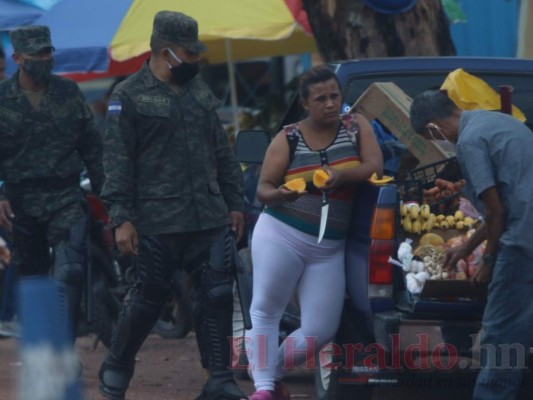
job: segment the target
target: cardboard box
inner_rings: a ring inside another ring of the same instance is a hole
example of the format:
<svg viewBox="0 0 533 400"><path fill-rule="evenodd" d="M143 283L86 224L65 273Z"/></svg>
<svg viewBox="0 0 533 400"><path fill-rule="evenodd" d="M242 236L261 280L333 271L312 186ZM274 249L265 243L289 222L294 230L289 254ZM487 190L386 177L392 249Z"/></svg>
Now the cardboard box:
<svg viewBox="0 0 533 400"><path fill-rule="evenodd" d="M420 165L427 165L450 157L444 151L433 142L425 139L420 135L415 133L410 125L409 111L412 99L396 85L391 82L372 83L351 108L362 114L370 121L377 119L395 135L420 162Z"/></svg>

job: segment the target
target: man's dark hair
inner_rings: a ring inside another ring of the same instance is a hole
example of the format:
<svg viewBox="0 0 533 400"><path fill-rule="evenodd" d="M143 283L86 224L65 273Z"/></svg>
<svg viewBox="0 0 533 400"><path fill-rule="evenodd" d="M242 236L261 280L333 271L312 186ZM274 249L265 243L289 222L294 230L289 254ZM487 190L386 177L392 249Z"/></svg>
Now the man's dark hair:
<svg viewBox="0 0 533 400"><path fill-rule="evenodd" d="M154 54L158 54L162 49L168 48L174 45L176 45L175 44L165 40L161 39L156 35L152 34L151 36L150 43L151 52Z"/></svg>
<svg viewBox="0 0 533 400"><path fill-rule="evenodd" d="M0 59L5 59L5 53L2 47L0 47Z"/></svg>
<svg viewBox="0 0 533 400"><path fill-rule="evenodd" d="M421 134L424 132L426 127L429 122L436 120L451 117L457 108L451 99L447 95L446 91L440 90L427 90L416 96L413 100L410 110L410 116L411 124L415 132Z"/></svg>
<svg viewBox="0 0 533 400"><path fill-rule="evenodd" d="M324 65L314 67L302 74L299 80L298 91L301 99L306 100L309 95L309 87L310 85L327 81L331 79L335 79L340 89L340 83L337 76L332 69Z"/></svg>

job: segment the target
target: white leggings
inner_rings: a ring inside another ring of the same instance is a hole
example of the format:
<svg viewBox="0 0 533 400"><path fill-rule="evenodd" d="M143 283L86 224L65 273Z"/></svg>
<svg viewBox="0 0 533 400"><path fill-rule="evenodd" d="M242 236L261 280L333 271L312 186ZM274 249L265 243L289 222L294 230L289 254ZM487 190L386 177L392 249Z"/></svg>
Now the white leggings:
<svg viewBox="0 0 533 400"><path fill-rule="evenodd" d="M287 371L306 362L313 367L313 357L316 351L333 337L340 321L345 291L344 259L345 249L345 240L324 240L317 246L317 238L299 231L263 212L255 226L252 242L253 280L253 296L251 310L252 329L246 332L246 346L251 370L256 390L274 390L275 381L281 380ZM301 327L295 331L279 346L279 323L285 309L296 289L301 312Z"/></svg>

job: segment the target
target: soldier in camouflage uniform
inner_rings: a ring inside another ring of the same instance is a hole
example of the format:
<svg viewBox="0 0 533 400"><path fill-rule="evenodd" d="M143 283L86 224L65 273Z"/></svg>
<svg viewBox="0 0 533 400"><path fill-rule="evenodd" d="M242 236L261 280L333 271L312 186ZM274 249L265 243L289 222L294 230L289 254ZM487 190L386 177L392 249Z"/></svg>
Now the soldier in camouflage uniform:
<svg viewBox="0 0 533 400"><path fill-rule="evenodd" d="M14 60L19 66L18 72L10 79L0 83L0 180L4 180L4 191L0 199L0 224L12 231L17 268L21 277L36 276L46 276L52 267L54 276L64 289L67 300L70 321L74 330L85 277L87 226L87 210L85 198L79 187L80 174L83 164L87 168L94 192L99 194L104 180L102 160L102 139L95 127L91 113L78 87L74 82L51 74L53 62L53 50L48 27L41 26L19 28L11 32L10 36L14 49Z"/></svg>
<svg viewBox="0 0 533 400"><path fill-rule="evenodd" d="M152 57L141 70L116 87L109 102L106 133L104 139L104 165L106 177L102 198L108 204L118 246L122 252L136 255L138 279L127 296L114 334L110 351L99 372L101 394L111 399L123 399L133 373L136 354L158 318L171 293L172 279L177 266L192 274L198 294L196 310L196 333L203 366L208 370L208 379L198 399L237 399L245 397L236 384L230 369L230 337L232 333L232 272L209 262L209 248L215 237L230 225L239 239L242 234L244 205L243 200L242 173L233 155L215 110L219 103L205 84L197 76L200 53L207 49L198 39L198 28L195 20L181 13L162 11L155 16L151 43Z"/></svg>

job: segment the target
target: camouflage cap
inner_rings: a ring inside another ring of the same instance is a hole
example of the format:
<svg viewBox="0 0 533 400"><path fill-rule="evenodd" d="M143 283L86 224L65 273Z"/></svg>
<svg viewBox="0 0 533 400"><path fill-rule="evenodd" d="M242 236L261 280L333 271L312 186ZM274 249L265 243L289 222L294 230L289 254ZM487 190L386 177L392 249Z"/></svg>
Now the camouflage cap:
<svg viewBox="0 0 533 400"><path fill-rule="evenodd" d="M25 26L12 30L9 35L14 49L17 52L32 54L38 53L40 51L45 48L53 48L51 41L50 32L49 28L46 26Z"/></svg>
<svg viewBox="0 0 533 400"><path fill-rule="evenodd" d="M196 20L180 12L164 11L160 11L155 16L153 26L153 35L160 39L174 43L184 47L192 52L199 53L204 52L208 49L202 42L198 40L198 25Z"/></svg>

